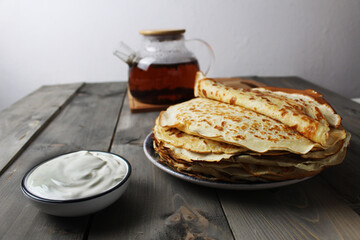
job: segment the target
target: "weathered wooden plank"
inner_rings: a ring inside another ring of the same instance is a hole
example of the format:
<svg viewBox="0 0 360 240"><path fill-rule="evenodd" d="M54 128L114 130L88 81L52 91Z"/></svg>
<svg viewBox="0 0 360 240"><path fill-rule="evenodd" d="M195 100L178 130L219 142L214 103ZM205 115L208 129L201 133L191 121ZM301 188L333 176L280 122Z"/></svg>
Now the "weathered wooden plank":
<svg viewBox="0 0 360 240"><path fill-rule="evenodd" d="M225 212L236 239L302 239L360 239L360 217L343 202L337 198L336 194L330 190L326 183L323 183L319 177L316 177L307 181L295 185L272 190L254 191L221 191L219 194Z"/></svg>
<svg viewBox="0 0 360 240"><path fill-rule="evenodd" d="M274 86L304 89L313 89L324 95L324 97L334 108L342 118L342 124L352 135L350 145L348 149L346 158L342 164L328 169L320 175L336 190L338 194L342 196L355 211L360 215L360 201L359 197L360 187L360 113L360 104L357 103L343 96L299 78L293 77L286 77L276 78L272 77L270 78L257 78L256 80L260 81L270 86Z"/></svg>
<svg viewBox="0 0 360 240"><path fill-rule="evenodd" d="M146 158L143 152L142 146L144 138L152 129L157 112L153 113L131 114L126 101L119 123L115 140L111 151L119 154L128 159L133 168L133 172L128 190L117 203L111 206L106 210L94 216L89 234L89 239L233 239L232 234L228 226L217 197L216 192L212 189L202 187L179 180L163 172L152 165Z"/></svg>
<svg viewBox="0 0 360 240"><path fill-rule="evenodd" d="M349 195L353 201L358 196L360 183L359 174L360 170L358 162L353 152L357 151L350 148L345 164L326 170L324 174L300 184L272 190L235 192L231 191L219 191L219 197L231 228L236 239L360 239L360 217L344 199L349 200ZM357 136L352 140L358 143L358 127L356 123L359 118L354 116L359 106L351 101L332 92L295 77L289 78L252 78L269 86L285 87L301 89L312 88L323 94L343 118L344 126ZM353 184L344 191L343 186L353 179ZM322 177L327 180L330 184L323 182ZM331 177L325 175L330 174L333 170ZM352 109L349 112L343 109ZM344 197L342 200L338 193ZM336 188L335 192L332 187Z"/></svg>
<svg viewBox="0 0 360 240"><path fill-rule="evenodd" d="M10 165L13 160L22 152L31 141L51 120L70 99L83 84L81 82L76 84L71 84L51 86L44 86L7 108L0 112L0 150L1 154L0 159L0 175L6 167Z"/></svg>
<svg viewBox="0 0 360 240"><path fill-rule="evenodd" d="M107 150L111 140L113 130L116 123L117 112L122 104L118 97L124 93L117 83L105 86L101 85L87 85L41 134L30 145L3 174L0 179L0 239L17 239L62 238L76 239L85 237L107 239L111 238L128 239L169 239L200 238L206 236L221 239L232 239L232 235L214 190L184 182L166 174L154 167L146 159L142 151L142 141L153 125L154 120L158 113L130 114L126 102L119 124L112 151L126 157L133 165L133 176L128 190L120 200L107 209L94 215L89 235L82 233L87 232L89 218L59 218L40 213L33 207L29 205L22 195L19 188L21 177L30 166L47 158L62 153L86 148L91 149ZM344 124L354 135L347 159L342 165L329 169L319 176L300 184L279 189L263 191L217 191L236 239L359 239L359 218L336 193L341 193L345 199L354 204L358 204L359 180L359 167L356 161L360 147L356 128L357 108L346 101L343 105L341 97L334 100L329 98L332 105L336 104L340 110L336 109L344 117ZM324 94L326 98L332 94L299 80L290 81L285 78L273 78L273 86L313 88ZM337 192L332 191L328 183L332 185ZM351 110L340 109L349 106Z"/></svg>
<svg viewBox="0 0 360 240"><path fill-rule="evenodd" d="M20 181L27 170L34 165L44 160L60 154L83 149L98 150L102 150L107 151L111 143L119 112L122 106L124 96L126 88L126 83L105 83L101 84L87 84L81 89L67 106L31 144L16 160L5 172L0 178L1 183L0 188L0 238L9 239L82 239L87 230L90 217L64 218L50 216L40 212L28 202L21 192L20 187Z"/></svg>

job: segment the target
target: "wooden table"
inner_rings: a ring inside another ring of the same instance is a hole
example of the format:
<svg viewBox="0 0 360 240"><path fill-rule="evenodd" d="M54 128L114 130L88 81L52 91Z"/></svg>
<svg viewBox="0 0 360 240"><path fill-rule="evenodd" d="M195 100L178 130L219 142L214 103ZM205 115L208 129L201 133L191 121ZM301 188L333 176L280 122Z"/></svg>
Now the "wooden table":
<svg viewBox="0 0 360 240"><path fill-rule="evenodd" d="M167 174L152 165L145 156L142 147L144 138L151 130L158 112L140 113L132 114L129 109L126 94L126 83L122 82L111 83L79 84L44 86L10 107L0 112L0 235L2 239L251 239L360 239L360 105L335 93L295 77L271 78L253 78L268 85L303 89L311 88L321 92L343 118L343 126L352 133L351 144L345 161L340 165L329 169L321 174L306 181L293 185L275 189L252 191L236 191L212 189L185 182ZM43 213L29 203L20 190L20 182L25 172L35 164L57 155L83 149L109 151L119 154L128 159L133 168L130 185L124 195L115 203L106 209L90 216L71 218L54 217Z"/></svg>

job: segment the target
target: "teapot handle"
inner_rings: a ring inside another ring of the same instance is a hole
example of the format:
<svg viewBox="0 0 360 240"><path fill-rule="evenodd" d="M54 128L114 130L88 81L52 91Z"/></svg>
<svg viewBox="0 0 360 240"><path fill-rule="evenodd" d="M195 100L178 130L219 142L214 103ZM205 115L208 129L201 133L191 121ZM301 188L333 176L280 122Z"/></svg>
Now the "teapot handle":
<svg viewBox="0 0 360 240"><path fill-rule="evenodd" d="M207 47L209 54L210 58L209 63L204 73L204 75L208 75L206 74L208 73L210 69L213 65L215 61L215 54L212 48L209 43L208 43L205 41L201 39L187 39L189 40L185 40L185 42L195 41L199 42L203 44Z"/></svg>

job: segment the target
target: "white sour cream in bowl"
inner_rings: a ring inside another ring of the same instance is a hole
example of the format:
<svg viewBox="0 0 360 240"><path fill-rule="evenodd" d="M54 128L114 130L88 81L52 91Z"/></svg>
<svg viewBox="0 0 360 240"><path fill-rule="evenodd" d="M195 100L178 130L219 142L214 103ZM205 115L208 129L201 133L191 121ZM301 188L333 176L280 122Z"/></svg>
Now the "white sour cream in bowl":
<svg viewBox="0 0 360 240"><path fill-rule="evenodd" d="M52 215L65 216L77 216L89 214L100 210L108 206L118 199L126 189L131 172L131 167L128 161L120 156L110 153L98 151L79 151L59 156L44 162L30 169L24 176L21 187L24 194L38 207L43 211Z"/></svg>

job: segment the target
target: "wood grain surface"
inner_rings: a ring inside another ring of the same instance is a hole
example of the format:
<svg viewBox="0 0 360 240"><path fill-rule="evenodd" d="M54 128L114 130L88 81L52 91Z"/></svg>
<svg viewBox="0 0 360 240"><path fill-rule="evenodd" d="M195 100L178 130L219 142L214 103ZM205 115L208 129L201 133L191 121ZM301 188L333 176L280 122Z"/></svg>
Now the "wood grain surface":
<svg viewBox="0 0 360 240"><path fill-rule="evenodd" d="M69 152L86 149L107 151L111 143L114 130L125 93L125 85L117 83L108 83L106 84L87 84L80 90L68 105L46 129L41 133L0 178L0 198L1 202L0 213L0 236L4 239L82 239L86 232L89 225L90 216L75 218L63 218L51 216L40 212L30 204L21 192L20 187L21 180L26 171L36 164L55 156Z"/></svg>
<svg viewBox="0 0 360 240"><path fill-rule="evenodd" d="M162 172L147 160L142 149L143 140L150 131L159 112L152 112L132 114L126 96L126 83L72 84L64 86L49 86L42 88L0 113L0 150L2 150L0 180L0 239L360 239L360 204L359 200L360 184L360 105L340 95L296 77L255 77L251 79L269 86L303 89L311 88L320 91L342 117L344 126L352 135L351 144L344 162L306 181L293 185L275 189L255 191L236 191L212 189L188 183ZM20 182L26 171L36 164L57 155L83 149L110 151L121 155L130 161L133 169L129 187L123 196L111 206L93 215L75 218L64 218L52 216L43 213L29 203L20 191Z"/></svg>
<svg viewBox="0 0 360 240"><path fill-rule="evenodd" d="M0 112L0 152L2 153L0 156L0 173L2 173L9 164L19 155L31 141L33 137L42 130L71 99L75 92L84 84L80 83L78 84L72 84L52 86L45 86L41 88Z"/></svg>
<svg viewBox="0 0 360 240"><path fill-rule="evenodd" d="M325 98L342 118L342 124L346 130L350 132L352 136L347 152L346 158L342 164L328 169L321 174L320 177L324 178L329 185L344 199L345 199L348 205L360 214L360 200L359 196L360 190L360 104L357 103L345 97L304 80L296 77L284 77L282 78L256 78L257 81L264 82L272 86L285 87L303 89L314 89L323 94Z"/></svg>
<svg viewBox="0 0 360 240"><path fill-rule="evenodd" d="M216 194L213 190L186 183L164 173L152 165L146 158L143 152L143 141L146 135L151 132L157 113L131 114L128 108L124 108L121 115L113 145L111 151L125 157L131 164L134 170L129 187L124 197L106 210L94 216L91 230L88 239L213 239L233 239Z"/></svg>

